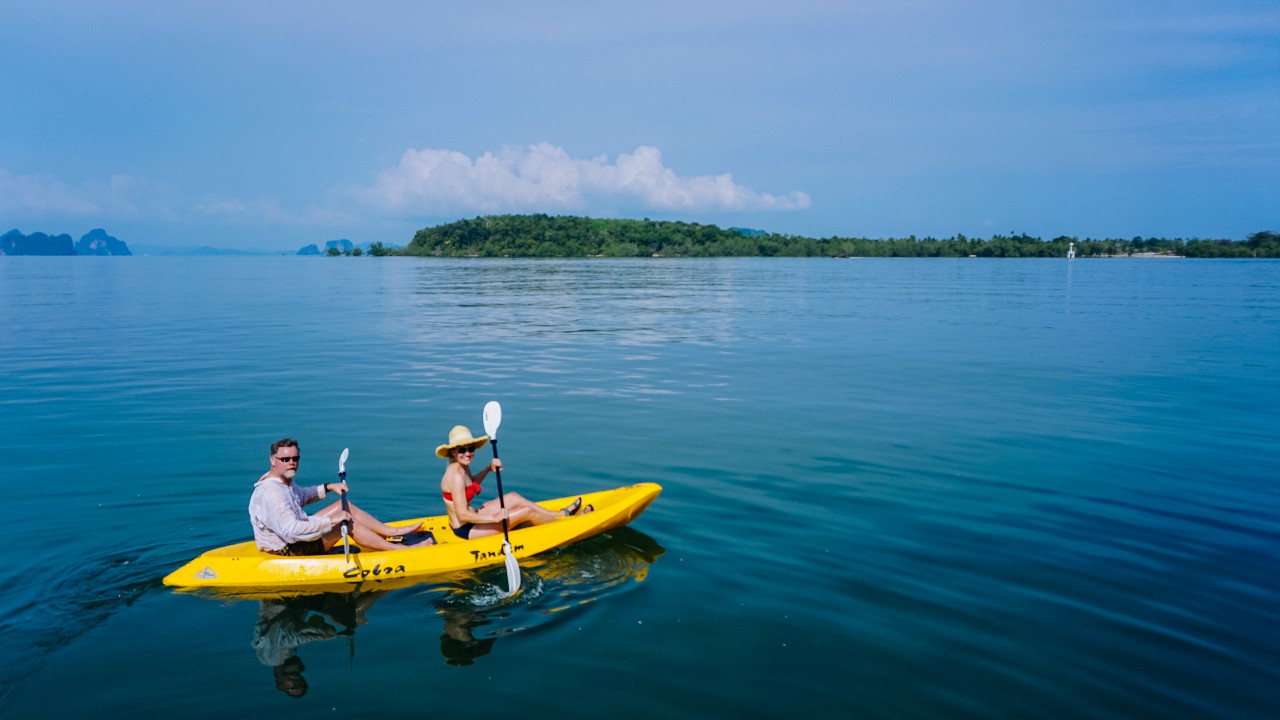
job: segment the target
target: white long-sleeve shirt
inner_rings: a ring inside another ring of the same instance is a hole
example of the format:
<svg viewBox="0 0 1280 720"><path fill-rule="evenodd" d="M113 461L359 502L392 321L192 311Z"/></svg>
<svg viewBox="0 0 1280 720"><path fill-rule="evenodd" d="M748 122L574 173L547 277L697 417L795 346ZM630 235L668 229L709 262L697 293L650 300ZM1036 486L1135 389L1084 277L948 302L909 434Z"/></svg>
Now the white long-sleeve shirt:
<svg viewBox="0 0 1280 720"><path fill-rule="evenodd" d="M257 546L264 551L281 551L291 542L318 539L334 527L335 523L328 517L308 516L301 507L326 496L325 486L300 486L295 483L285 484L281 478L269 473L259 479L255 484L248 508Z"/></svg>

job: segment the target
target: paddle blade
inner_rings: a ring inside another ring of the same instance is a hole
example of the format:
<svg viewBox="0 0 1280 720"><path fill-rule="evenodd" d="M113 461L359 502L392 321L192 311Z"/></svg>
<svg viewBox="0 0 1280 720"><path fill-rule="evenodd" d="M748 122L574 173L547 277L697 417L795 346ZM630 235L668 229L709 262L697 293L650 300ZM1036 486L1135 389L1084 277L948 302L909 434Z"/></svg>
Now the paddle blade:
<svg viewBox="0 0 1280 720"><path fill-rule="evenodd" d="M496 439L496 434L502 421L502 410L500 404L496 401L490 401L485 406L483 412L483 422L486 434L492 439Z"/></svg>
<svg viewBox="0 0 1280 720"><path fill-rule="evenodd" d="M345 464L349 456L349 448L344 448L340 455L339 462L339 476L345 475Z"/></svg>
<svg viewBox="0 0 1280 720"><path fill-rule="evenodd" d="M509 542L504 542L505 560L508 585L508 595L513 595L520 589L521 581L520 570L512 548Z"/></svg>

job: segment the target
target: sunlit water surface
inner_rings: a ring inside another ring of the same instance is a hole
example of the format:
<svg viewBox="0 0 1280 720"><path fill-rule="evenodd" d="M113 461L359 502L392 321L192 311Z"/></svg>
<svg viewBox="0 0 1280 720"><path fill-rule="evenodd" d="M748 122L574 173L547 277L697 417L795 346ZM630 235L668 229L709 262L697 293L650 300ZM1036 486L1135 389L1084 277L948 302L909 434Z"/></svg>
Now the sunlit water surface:
<svg viewBox="0 0 1280 720"><path fill-rule="evenodd" d="M1274 718L1279 714L1280 560L1280 263L1261 261L1119 260L734 260L582 261L138 257L130 258L0 258L0 394L5 472L0 475L10 539L0 571L0 716L359 717L401 712L413 717L799 718L831 715L875 718L1042 717ZM288 434L302 442L302 482L331 481L344 446L353 499L385 519L439 512L437 446L458 422L479 429L484 402L501 401L504 485L534 498L659 481L665 492L633 526L524 562L525 592L503 600L501 567L402 589L274 603L173 593L159 578L201 551L248 537L246 502L273 440Z"/></svg>

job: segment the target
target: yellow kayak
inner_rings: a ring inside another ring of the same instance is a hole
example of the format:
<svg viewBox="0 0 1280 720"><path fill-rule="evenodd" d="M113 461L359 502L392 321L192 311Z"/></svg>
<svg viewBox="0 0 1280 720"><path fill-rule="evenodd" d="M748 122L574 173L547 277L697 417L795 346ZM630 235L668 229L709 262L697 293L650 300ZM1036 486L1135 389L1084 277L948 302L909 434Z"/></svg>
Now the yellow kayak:
<svg viewBox="0 0 1280 720"><path fill-rule="evenodd" d="M283 592L345 592L377 585L401 586L426 578L505 562L502 533L468 541L456 537L449 527L446 515L389 522L394 526L406 527L421 521L421 531L433 532L436 544L395 551L361 551L353 540L349 563L340 542L328 555L281 557L260 551L252 540L207 551L163 578L163 584L187 590L206 588L237 593L244 591ZM511 543L516 559L531 556L626 525L641 514L663 489L656 483L642 483L626 487L541 501L537 504L556 512L579 497L595 508L592 512L573 516L554 522L509 531Z"/></svg>

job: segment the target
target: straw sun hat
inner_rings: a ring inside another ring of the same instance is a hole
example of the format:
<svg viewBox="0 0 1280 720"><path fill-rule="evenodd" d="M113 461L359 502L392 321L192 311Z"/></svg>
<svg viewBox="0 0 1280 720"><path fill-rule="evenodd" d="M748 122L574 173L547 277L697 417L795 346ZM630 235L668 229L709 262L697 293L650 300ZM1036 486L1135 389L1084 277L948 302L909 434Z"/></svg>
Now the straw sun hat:
<svg viewBox="0 0 1280 720"><path fill-rule="evenodd" d="M465 426L457 425L450 430L447 444L441 445L436 448L437 457L447 459L454 448L465 446L474 446L477 450L488 442L488 436L473 437L471 431Z"/></svg>

